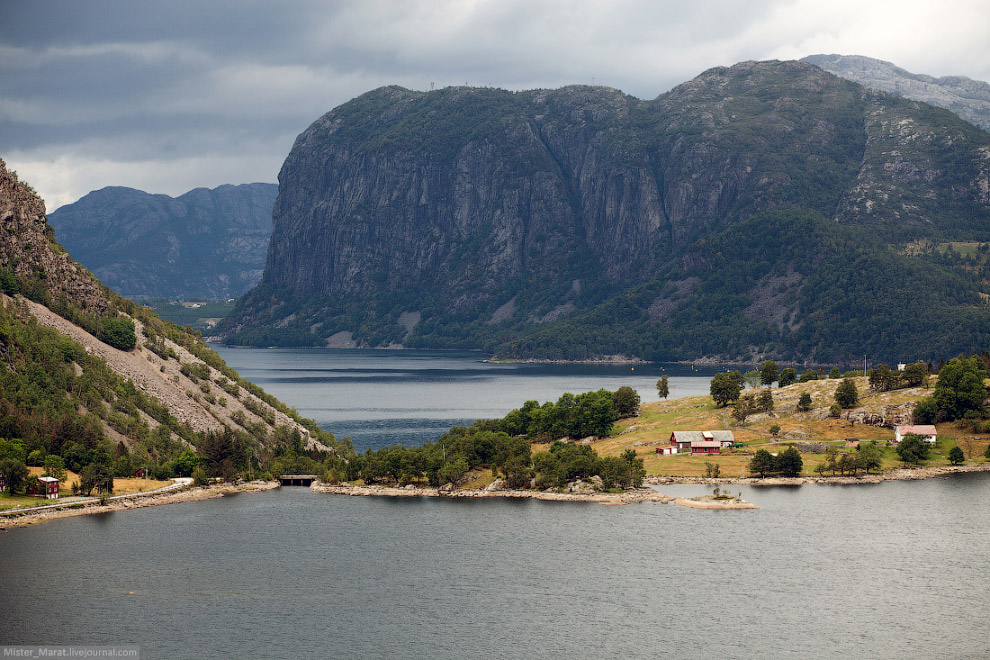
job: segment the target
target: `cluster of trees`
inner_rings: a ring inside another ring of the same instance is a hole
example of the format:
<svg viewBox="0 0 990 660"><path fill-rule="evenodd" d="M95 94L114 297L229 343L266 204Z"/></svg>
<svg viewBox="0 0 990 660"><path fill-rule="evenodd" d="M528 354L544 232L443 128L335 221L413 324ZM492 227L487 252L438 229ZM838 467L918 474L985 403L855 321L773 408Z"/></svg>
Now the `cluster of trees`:
<svg viewBox="0 0 990 660"><path fill-rule="evenodd" d="M975 419L987 417L988 413L985 406L988 395L984 382L988 375L987 364L979 354L968 357L954 358L940 368L933 395L920 400L914 410L914 420L916 424L928 424L965 418Z"/></svg>
<svg viewBox="0 0 990 660"><path fill-rule="evenodd" d="M799 476L803 468L803 460L799 451L795 447L791 446L775 455L764 449L758 449L749 462L748 468L751 473L757 474L762 478L772 474L776 474L787 477Z"/></svg>
<svg viewBox="0 0 990 660"><path fill-rule="evenodd" d="M828 471L834 476L838 473L843 476L848 473L855 476L862 470L868 473L872 470L879 470L882 464L883 454L883 447L874 441L866 443L861 443L857 449L856 453L840 452L836 447L829 447L826 451L825 461L814 468L818 474L823 476Z"/></svg>
<svg viewBox="0 0 990 660"><path fill-rule="evenodd" d="M603 389L574 395L566 392L555 402L546 402L542 405L532 400L525 402L521 408L514 410L500 420L492 422L494 430L501 431L511 436L525 436L532 439L551 440L568 437L579 438L590 436L606 436L611 433L614 423L619 419L637 414L640 404L640 397L631 387L623 386L613 393Z"/></svg>
<svg viewBox="0 0 990 660"><path fill-rule="evenodd" d="M509 488L556 488L574 480L599 476L605 489L640 485L645 474L643 462L633 450L627 450L621 457L600 457L591 446L558 441L553 442L548 451L532 454L530 442L523 436L512 437L503 431L493 430L495 424L491 421L482 420L469 427L454 427L437 441L418 447L393 446L378 450L369 450L327 471L325 479L332 482L362 478L366 483L395 483L401 485L424 481L434 487L449 483L459 486L472 470L491 469L496 478L502 478Z"/></svg>

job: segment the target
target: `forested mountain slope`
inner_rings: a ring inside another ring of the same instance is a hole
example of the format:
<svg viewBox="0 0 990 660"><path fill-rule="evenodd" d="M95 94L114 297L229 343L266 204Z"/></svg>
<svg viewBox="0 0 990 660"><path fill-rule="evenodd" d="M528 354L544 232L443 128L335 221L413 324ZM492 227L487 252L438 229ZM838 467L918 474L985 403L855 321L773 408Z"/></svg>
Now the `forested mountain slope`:
<svg viewBox="0 0 990 660"><path fill-rule="evenodd" d="M990 326L982 275L943 261L937 246L949 241L986 241L990 207L990 135L944 110L871 90L800 62L750 62L711 70L648 102L607 87L576 87L521 92L465 87L417 93L393 86L374 90L327 113L299 136L281 171L273 234L263 279L219 329L231 343L263 345L356 345L481 348L505 357L588 359L620 354L647 359L751 359L757 357L833 362L858 359L865 351L887 360L949 355L986 343Z"/></svg>
<svg viewBox="0 0 990 660"><path fill-rule="evenodd" d="M271 232L271 214L278 187L274 184L255 183L235 186L225 185L214 189L198 188L176 198L123 187L110 187L89 193L78 201L60 208L50 214L49 219L61 244L110 288L130 298L225 299L240 296L260 281Z"/></svg>
<svg viewBox="0 0 990 660"><path fill-rule="evenodd" d="M297 456L324 457L336 444L336 439L239 376L202 342L202 338L165 322L152 313L104 287L54 240L42 200L0 162L0 421L3 455L60 456L73 471L95 463L127 476L128 470L145 467L162 476L173 475L184 452L192 450L215 477L268 470L275 461Z"/></svg>

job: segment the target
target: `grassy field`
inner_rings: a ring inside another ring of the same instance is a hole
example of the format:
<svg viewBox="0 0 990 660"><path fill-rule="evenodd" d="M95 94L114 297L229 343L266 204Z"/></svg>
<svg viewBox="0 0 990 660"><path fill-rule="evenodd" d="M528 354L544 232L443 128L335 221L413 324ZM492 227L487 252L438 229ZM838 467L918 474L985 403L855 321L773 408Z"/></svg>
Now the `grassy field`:
<svg viewBox="0 0 990 660"><path fill-rule="evenodd" d="M618 422L613 436L594 442L594 448L602 455L618 455L630 447L643 459L648 475L706 477L706 463L718 464L721 477L736 478L748 475L746 467L755 450L763 448L775 454L795 442L822 442L833 445L841 452L855 452L854 448L845 446L847 437L887 444L895 436L891 429L854 422L846 417L830 418L826 414L834 399L834 392L840 379L815 381L774 389L775 409L772 415L752 415L745 424L738 424L731 416L731 408L717 408L708 395L643 405L640 416ZM671 433L676 430L717 430L729 429L745 447L726 450L718 455L682 455L662 456L655 453L657 446L668 444ZM990 436L973 434L968 428L956 423L937 424L939 442L928 465L948 464L947 456L950 449L958 444L969 459L984 463L983 453L990 442ZM905 410L931 390L915 388L885 393L871 393L865 376L854 379L860 394L860 405L848 413L864 412L884 417L895 411ZM814 474L815 466L825 461L825 454L801 453L807 474ZM811 394L815 408L809 412L797 412L797 400L805 391ZM885 450L883 470L902 465L891 447ZM775 439L768 429L776 424L781 430Z"/></svg>

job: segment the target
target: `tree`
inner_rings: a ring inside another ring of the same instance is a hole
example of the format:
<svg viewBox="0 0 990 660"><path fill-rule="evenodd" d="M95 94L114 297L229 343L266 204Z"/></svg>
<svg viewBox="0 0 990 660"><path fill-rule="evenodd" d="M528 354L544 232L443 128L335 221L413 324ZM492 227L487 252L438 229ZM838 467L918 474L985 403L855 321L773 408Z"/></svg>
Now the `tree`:
<svg viewBox="0 0 990 660"><path fill-rule="evenodd" d="M882 465L883 449L877 442L872 441L868 443L861 443L858 448L859 455L863 469L868 473L872 470L879 470Z"/></svg>
<svg viewBox="0 0 990 660"><path fill-rule="evenodd" d="M812 398L810 393L804 391L799 398L797 406L798 411L806 412L811 410L813 406Z"/></svg>
<svg viewBox="0 0 990 660"><path fill-rule="evenodd" d="M713 377L710 386L710 393L715 403L720 407L725 407L730 403L738 399L741 391L741 387L738 381L732 376L730 372L720 372Z"/></svg>
<svg viewBox="0 0 990 660"><path fill-rule="evenodd" d="M136 340L135 327L133 321L126 317L120 316L115 318L109 318L102 321L99 337L102 341L115 348L126 351L132 350L136 344Z"/></svg>
<svg viewBox="0 0 990 660"><path fill-rule="evenodd" d="M895 450L898 455L904 463L917 464L929 458L930 452L930 444L923 438L915 434L906 434L897 446Z"/></svg>
<svg viewBox="0 0 990 660"><path fill-rule="evenodd" d="M924 384L927 388L928 382L928 370L927 365L920 361L906 366L902 374L902 378L906 385L910 387L915 387Z"/></svg>
<svg viewBox="0 0 990 660"><path fill-rule="evenodd" d="M95 487L98 494L109 494L113 492L114 486L114 480L113 471L109 464L100 462L102 463L91 463L82 468L79 474L79 490L82 495L89 496Z"/></svg>
<svg viewBox="0 0 990 660"><path fill-rule="evenodd" d="M441 483L449 483L456 486L460 484L464 477L470 469L467 461L463 456L459 456L454 459L445 463L441 468L439 472Z"/></svg>
<svg viewBox="0 0 990 660"><path fill-rule="evenodd" d="M628 386L621 386L612 396L612 402L616 412L620 418L632 417L638 413L641 399L637 392L632 388Z"/></svg>
<svg viewBox="0 0 990 660"><path fill-rule="evenodd" d="M780 374L778 382L779 387L786 387L793 384L797 381L797 373L795 369L789 367L783 369Z"/></svg>
<svg viewBox="0 0 990 660"><path fill-rule="evenodd" d="M200 458L190 449L185 449L175 460L173 464L176 476L189 477L200 462Z"/></svg>
<svg viewBox="0 0 990 660"><path fill-rule="evenodd" d="M771 412L774 408L774 401L771 389L763 389L757 398L757 408L762 412Z"/></svg>
<svg viewBox="0 0 990 660"><path fill-rule="evenodd" d="M656 388L657 386L658 397L665 399L667 399L669 395L669 382L668 377L665 373L657 382Z"/></svg>
<svg viewBox="0 0 990 660"><path fill-rule="evenodd" d="M0 459L0 476L5 477L6 487L9 493L15 493L21 490L28 480L30 473L27 467L23 461L12 458Z"/></svg>
<svg viewBox="0 0 990 660"><path fill-rule="evenodd" d="M885 364L881 363L876 368L869 370L868 379L871 390L882 392L890 391L897 388L900 378L899 374L893 371Z"/></svg>
<svg viewBox="0 0 990 660"><path fill-rule="evenodd" d="M706 461L705 465L706 469L706 478L719 478L720 472L720 465L716 463Z"/></svg>
<svg viewBox="0 0 990 660"><path fill-rule="evenodd" d="M841 375L840 371L838 367L834 367L830 370L829 375L829 379L837 379L841 377Z"/></svg>
<svg viewBox="0 0 990 660"><path fill-rule="evenodd" d="M933 424L937 421L938 407L934 398L930 396L919 400L914 409L912 415L914 424L918 425L927 424Z"/></svg>
<svg viewBox="0 0 990 660"><path fill-rule="evenodd" d="M808 382L814 380L818 380L821 376L820 372L816 369L807 369L800 375L800 382Z"/></svg>
<svg viewBox="0 0 990 660"><path fill-rule="evenodd" d="M844 378L837 388L834 396L837 404L842 408L846 409L854 407L859 402L858 391L853 380L849 378Z"/></svg>
<svg viewBox="0 0 990 660"><path fill-rule="evenodd" d="M776 470L780 472L786 477L793 477L799 475L803 467L803 461L800 452L792 446L779 453L774 462Z"/></svg>
<svg viewBox="0 0 990 660"><path fill-rule="evenodd" d="M759 449L754 455L748 464L748 468L751 473L759 474L761 478L765 478L766 475L774 470L774 458L766 449Z"/></svg>
<svg viewBox="0 0 990 660"><path fill-rule="evenodd" d="M955 445L949 452L948 456L949 460L953 465L957 465L962 464L965 460L965 456L961 448Z"/></svg>
<svg viewBox="0 0 990 660"><path fill-rule="evenodd" d="M64 462L61 456L50 454L44 460L44 468L43 476L47 476L55 478L60 481L65 481L67 477L67 473Z"/></svg>
<svg viewBox="0 0 990 660"><path fill-rule="evenodd" d="M776 424L769 427L768 431L773 438L777 437L781 431L781 427Z"/></svg>
<svg viewBox="0 0 990 660"><path fill-rule="evenodd" d="M759 368L761 383L766 386L770 386L776 381L777 381L780 374L780 370L777 363L773 361L764 361Z"/></svg>
<svg viewBox="0 0 990 660"><path fill-rule="evenodd" d="M739 397L733 405L732 416L740 423L744 423L749 414L754 414L760 410L755 394L750 392Z"/></svg>
<svg viewBox="0 0 990 660"><path fill-rule="evenodd" d="M755 390L761 383L761 373L757 370L751 370L744 373L743 376L744 381L747 386Z"/></svg>

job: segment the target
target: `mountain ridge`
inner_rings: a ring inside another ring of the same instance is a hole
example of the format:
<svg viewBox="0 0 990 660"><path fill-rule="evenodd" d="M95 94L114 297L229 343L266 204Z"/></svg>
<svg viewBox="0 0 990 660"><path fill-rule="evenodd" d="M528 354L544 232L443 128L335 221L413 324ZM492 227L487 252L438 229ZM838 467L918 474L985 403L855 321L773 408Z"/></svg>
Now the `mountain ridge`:
<svg viewBox="0 0 990 660"><path fill-rule="evenodd" d="M253 183L193 189L175 198L124 187L105 187L51 213L49 219L60 241L80 261L110 287L131 298L226 299L242 295L260 279L271 230L271 211L277 191L276 184Z"/></svg>
<svg viewBox="0 0 990 660"><path fill-rule="evenodd" d="M612 89L580 86L519 92L451 87L429 93L382 87L335 108L301 133L281 170L265 276L218 329L228 342L258 345L322 345L342 336L361 345L478 348L507 357L588 359L620 353L644 359L743 359L765 354L789 360L850 360L859 352L848 337L817 341L797 334L848 333L849 317L804 314L818 305L800 298L813 262L796 278L776 255L766 257L763 272L738 290L709 278L713 267L746 272L731 254L707 255L705 245L741 223L762 232L758 218L786 229L778 213L836 242L825 228L830 221L863 244L843 242L847 263L869 253L870 264L887 263L890 251L898 268L951 282L966 294L949 296L952 318L978 304L985 285L973 278L961 284L934 256L903 255L905 244L919 240L985 240L990 199L990 136L947 111L865 88L806 63L773 61L714 68L652 100L639 100ZM708 321L733 327L721 350L691 348L693 318L710 298ZM871 335L864 347L893 358L896 346L875 315L858 319ZM787 301L788 324L752 318L762 303L775 296ZM931 352L952 351L985 334L966 321L966 332L929 346ZM911 296L895 277L880 297L894 301ZM929 337L928 320L909 321L908 334ZM805 244L822 262L830 256L818 244ZM645 340L617 340L632 326ZM843 295L840 281L822 285L832 295Z"/></svg>
<svg viewBox="0 0 990 660"><path fill-rule="evenodd" d="M990 131L990 84L963 76L948 76L938 77L912 73L890 62L858 55L816 54L801 59L843 78L878 90L919 101L949 110L982 129Z"/></svg>

